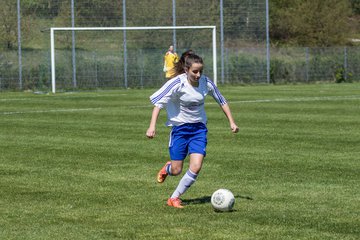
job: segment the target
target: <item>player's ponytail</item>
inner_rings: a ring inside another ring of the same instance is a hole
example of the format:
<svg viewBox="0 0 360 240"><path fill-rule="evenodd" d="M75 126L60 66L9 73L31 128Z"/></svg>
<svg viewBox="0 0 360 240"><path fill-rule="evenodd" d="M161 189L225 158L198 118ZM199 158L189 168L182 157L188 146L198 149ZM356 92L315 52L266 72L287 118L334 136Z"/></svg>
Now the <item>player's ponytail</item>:
<svg viewBox="0 0 360 240"><path fill-rule="evenodd" d="M186 63L186 59L190 56L195 55L195 52L192 50L188 50L183 53L182 54L179 61L176 63L175 64L175 73L173 77L174 77L183 73L185 73Z"/></svg>

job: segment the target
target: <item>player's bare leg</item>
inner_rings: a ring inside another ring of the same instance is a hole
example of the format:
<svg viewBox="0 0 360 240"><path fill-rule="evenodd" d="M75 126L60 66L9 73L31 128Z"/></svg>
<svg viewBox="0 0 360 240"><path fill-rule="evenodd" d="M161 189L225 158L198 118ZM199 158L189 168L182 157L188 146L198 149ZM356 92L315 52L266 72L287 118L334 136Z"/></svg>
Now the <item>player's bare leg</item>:
<svg viewBox="0 0 360 240"><path fill-rule="evenodd" d="M181 203L180 196L185 193L188 188L195 182L198 175L201 169L204 156L202 154L194 153L195 154L190 154L190 164L189 168L180 181L176 189L172 195L168 200L167 204L170 206L177 208L183 208L182 204Z"/></svg>

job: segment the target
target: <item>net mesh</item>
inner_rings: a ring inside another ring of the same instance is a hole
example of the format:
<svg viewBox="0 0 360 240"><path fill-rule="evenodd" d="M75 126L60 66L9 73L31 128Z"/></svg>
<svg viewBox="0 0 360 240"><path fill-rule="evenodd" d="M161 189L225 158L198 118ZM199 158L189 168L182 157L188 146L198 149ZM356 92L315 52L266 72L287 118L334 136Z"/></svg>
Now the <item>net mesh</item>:
<svg viewBox="0 0 360 240"><path fill-rule="evenodd" d="M172 44L173 30L159 30L126 30L126 48L124 48L124 30L98 30L74 31L76 42L75 46L76 51L72 50L73 42L72 37L73 31L55 31L55 56L56 88L66 90L74 88L92 89L93 88L111 88L124 87L128 88L145 87L152 87L162 85L165 80L165 73L163 72L164 56L168 48ZM199 55L203 57L205 66L204 73L213 79L212 33L212 29L177 29L176 33L179 39L185 39L177 42L177 49L178 55L189 49L193 49ZM75 65L76 75L75 80L73 77L73 69Z"/></svg>

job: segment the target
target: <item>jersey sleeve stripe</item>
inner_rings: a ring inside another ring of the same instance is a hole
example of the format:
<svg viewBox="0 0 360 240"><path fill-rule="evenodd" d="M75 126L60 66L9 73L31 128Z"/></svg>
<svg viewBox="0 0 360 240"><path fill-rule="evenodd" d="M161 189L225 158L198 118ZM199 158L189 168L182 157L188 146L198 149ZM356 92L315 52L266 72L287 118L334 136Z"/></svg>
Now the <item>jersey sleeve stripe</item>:
<svg viewBox="0 0 360 240"><path fill-rule="evenodd" d="M226 104L227 102L226 100L222 95L216 86L212 81L207 78L207 82L211 84L211 85L214 90L214 95L216 95L216 98L219 99L220 102L218 102L222 105Z"/></svg>
<svg viewBox="0 0 360 240"><path fill-rule="evenodd" d="M168 93L175 87L181 83L180 78L177 79L170 84L161 92L157 95L151 98L152 105L156 103Z"/></svg>

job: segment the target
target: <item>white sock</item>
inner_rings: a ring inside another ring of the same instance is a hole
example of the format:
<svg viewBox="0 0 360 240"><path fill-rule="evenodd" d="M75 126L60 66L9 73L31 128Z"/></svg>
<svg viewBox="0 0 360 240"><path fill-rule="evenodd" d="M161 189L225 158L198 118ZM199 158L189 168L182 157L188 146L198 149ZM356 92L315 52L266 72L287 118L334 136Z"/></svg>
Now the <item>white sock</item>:
<svg viewBox="0 0 360 240"><path fill-rule="evenodd" d="M180 195L184 194L187 189L196 181L197 176L198 175L194 173L189 169L184 175L180 181L176 189L172 195L171 198L176 198L180 197Z"/></svg>
<svg viewBox="0 0 360 240"><path fill-rule="evenodd" d="M171 164L168 164L165 169L166 169L166 172L169 173L167 174L171 176L172 175L171 172Z"/></svg>

